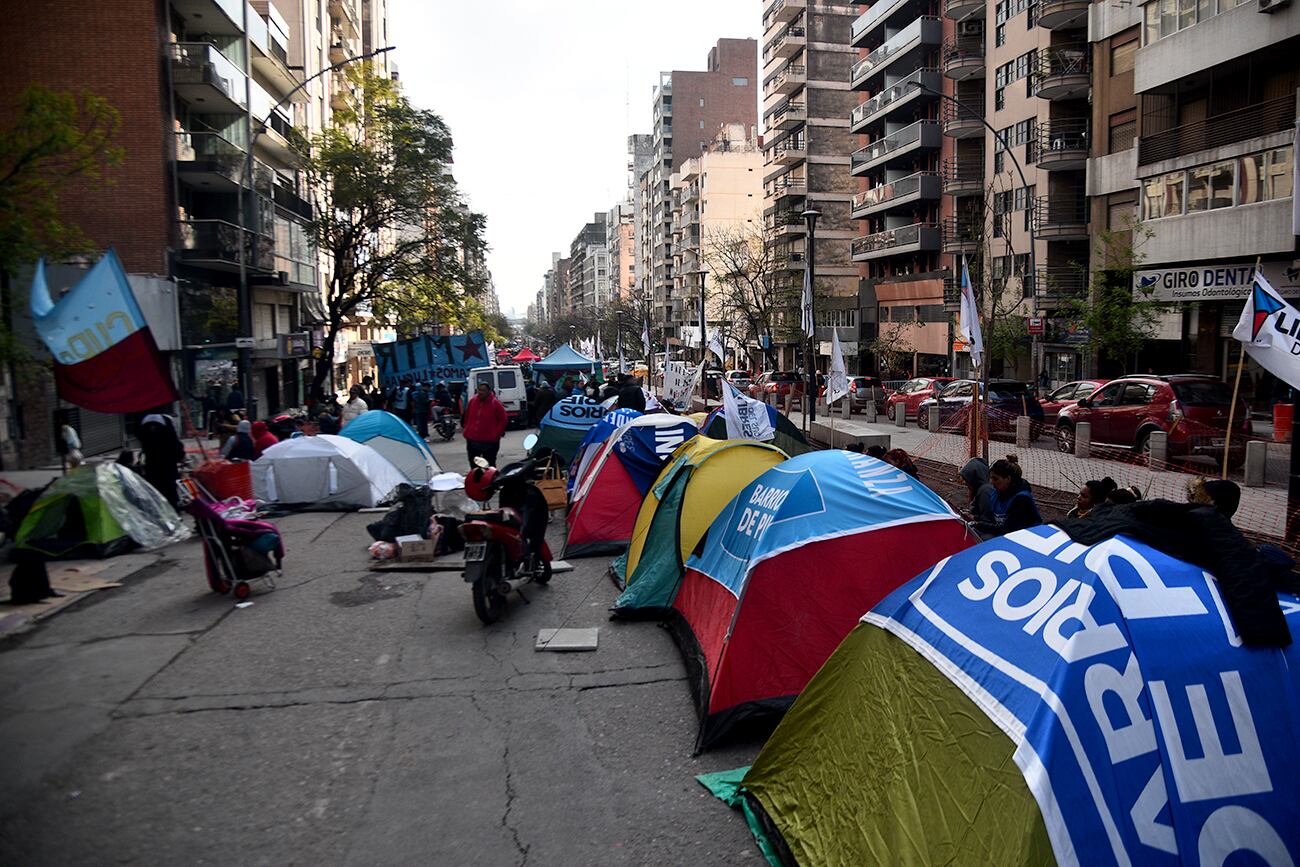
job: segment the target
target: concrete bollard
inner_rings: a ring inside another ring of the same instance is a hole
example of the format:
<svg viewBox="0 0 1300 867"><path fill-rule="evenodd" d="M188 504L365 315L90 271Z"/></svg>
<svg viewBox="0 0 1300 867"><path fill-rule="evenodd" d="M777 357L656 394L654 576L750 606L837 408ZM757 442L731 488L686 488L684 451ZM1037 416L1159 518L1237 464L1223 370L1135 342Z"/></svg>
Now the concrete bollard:
<svg viewBox="0 0 1300 867"><path fill-rule="evenodd" d="M1248 487L1264 487L1266 480L1267 454L1267 441L1247 441L1244 474L1244 484Z"/></svg>
<svg viewBox="0 0 1300 867"><path fill-rule="evenodd" d="M878 419L875 409L875 403L869 401L863 410L863 422L869 424L875 424Z"/></svg>
<svg viewBox="0 0 1300 867"><path fill-rule="evenodd" d="M1031 419L1027 416L1018 416L1015 421L1015 441L1017 448L1029 448L1031 444Z"/></svg>
<svg viewBox="0 0 1300 867"><path fill-rule="evenodd" d="M936 403L928 407L928 430L931 432L938 432L941 425L940 416L940 408ZM898 417L903 417L903 413L897 412Z"/></svg>
<svg viewBox="0 0 1300 867"><path fill-rule="evenodd" d="M1076 457L1085 458L1090 457L1091 435L1091 425L1087 422L1079 422L1075 427L1075 448L1074 452Z"/></svg>
<svg viewBox="0 0 1300 867"><path fill-rule="evenodd" d="M901 428L906 426L906 417L900 406L896 412L895 417L895 425Z"/></svg>
<svg viewBox="0 0 1300 867"><path fill-rule="evenodd" d="M1160 467L1168 464L1168 435L1166 431L1158 430L1150 433L1148 442L1149 452L1148 466L1153 467Z"/></svg>

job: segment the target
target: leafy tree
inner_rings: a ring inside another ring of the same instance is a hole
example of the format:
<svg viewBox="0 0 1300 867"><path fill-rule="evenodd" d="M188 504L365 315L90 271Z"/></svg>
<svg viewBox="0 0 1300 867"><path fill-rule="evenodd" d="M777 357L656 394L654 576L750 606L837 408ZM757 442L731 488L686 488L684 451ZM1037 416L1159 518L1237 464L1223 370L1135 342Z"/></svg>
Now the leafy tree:
<svg viewBox="0 0 1300 867"><path fill-rule="evenodd" d="M348 73L356 95L348 108L335 113L334 125L298 145L316 209L309 232L328 263L328 279L325 290L326 346L331 346L350 319L368 308L397 322L408 332L434 322L446 323L473 312L466 303L486 287L484 218L466 208L451 172L452 138L446 125L436 113L411 106L394 81L375 75L368 64ZM331 358L327 352L317 362L313 388L321 388L331 373Z"/></svg>
<svg viewBox="0 0 1300 867"><path fill-rule="evenodd" d="M732 324L732 334L747 346L757 346L762 336L770 336L773 341L802 341L799 308L802 292L800 283L790 280L790 272L782 267L781 254L774 234L756 225L738 225L717 229L705 239L702 254L703 263L712 274L712 289L723 320ZM765 363L774 368L776 362L769 352Z"/></svg>
<svg viewBox="0 0 1300 867"><path fill-rule="evenodd" d="M1167 306L1157 302L1134 299L1134 274L1140 267L1144 257L1139 248L1153 233L1135 221L1131 221L1125 230L1101 230L1097 236L1098 267L1092 271L1087 298L1076 299L1069 305L1070 315L1088 331L1088 347L1102 364L1108 362L1123 372L1129 372L1129 363L1154 333L1157 319Z"/></svg>
<svg viewBox="0 0 1300 867"><path fill-rule="evenodd" d="M11 124L0 132L0 304L0 360L11 365L27 361L29 356L11 335L12 303L9 281L15 270L42 257L60 259L92 251L80 228L62 216L59 197L72 183L110 184L106 171L122 162L124 150L114 143L121 124L120 114L109 102L87 91L75 94L31 84L18 97Z"/></svg>
<svg viewBox="0 0 1300 867"><path fill-rule="evenodd" d="M894 370L911 371L915 348L903 333L903 323L896 323L883 324L878 334L867 346L868 351L875 355L881 371Z"/></svg>

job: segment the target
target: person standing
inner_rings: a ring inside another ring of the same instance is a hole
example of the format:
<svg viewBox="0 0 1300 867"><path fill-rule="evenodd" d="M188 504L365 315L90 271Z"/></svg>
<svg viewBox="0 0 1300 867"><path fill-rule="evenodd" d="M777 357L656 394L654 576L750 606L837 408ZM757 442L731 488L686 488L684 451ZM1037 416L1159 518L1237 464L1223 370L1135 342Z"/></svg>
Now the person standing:
<svg viewBox="0 0 1300 867"><path fill-rule="evenodd" d="M507 424L506 411L488 383L481 382L475 395L465 405L463 415L463 431L466 439L468 460L472 469L476 457L484 457L490 465L495 466L499 449Z"/></svg>
<svg viewBox="0 0 1300 867"><path fill-rule="evenodd" d="M145 415L137 432L145 462L143 476L175 508L178 504L179 465L185 460L185 452L174 423L170 416L160 412Z"/></svg>
<svg viewBox="0 0 1300 867"><path fill-rule="evenodd" d="M534 425L540 425L542 421L554 406L559 399L559 395L550 383L544 380L538 385L533 405Z"/></svg>
<svg viewBox="0 0 1300 867"><path fill-rule="evenodd" d="M392 402L391 411L409 424L412 419L411 413L412 383L411 377L407 376L402 379L395 390Z"/></svg>
<svg viewBox="0 0 1300 867"><path fill-rule="evenodd" d="M350 390L350 398L343 408L340 427L344 427L350 422L368 410L368 405L364 397L364 388L359 385L353 385Z"/></svg>
<svg viewBox="0 0 1300 867"><path fill-rule="evenodd" d="M430 404L432 396L427 382L421 382L419 386L413 391L411 399L412 403L411 410L413 425L422 439L427 439L429 435Z"/></svg>

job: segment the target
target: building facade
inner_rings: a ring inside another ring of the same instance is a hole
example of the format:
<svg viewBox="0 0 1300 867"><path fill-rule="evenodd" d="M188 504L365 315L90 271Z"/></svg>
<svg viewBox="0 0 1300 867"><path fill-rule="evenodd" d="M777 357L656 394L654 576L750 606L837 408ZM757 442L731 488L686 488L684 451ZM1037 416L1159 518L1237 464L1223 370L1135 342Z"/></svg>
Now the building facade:
<svg viewBox="0 0 1300 867"><path fill-rule="evenodd" d="M634 204L630 199L616 204L606 216L610 288L611 298L626 300L633 295L636 284L636 254L635 231L636 224Z"/></svg>
<svg viewBox="0 0 1300 867"><path fill-rule="evenodd" d="M593 221L585 225L571 243L568 269L566 315L573 317L584 316L594 311L603 310L610 300L609 260L607 214L602 212L594 215Z"/></svg>

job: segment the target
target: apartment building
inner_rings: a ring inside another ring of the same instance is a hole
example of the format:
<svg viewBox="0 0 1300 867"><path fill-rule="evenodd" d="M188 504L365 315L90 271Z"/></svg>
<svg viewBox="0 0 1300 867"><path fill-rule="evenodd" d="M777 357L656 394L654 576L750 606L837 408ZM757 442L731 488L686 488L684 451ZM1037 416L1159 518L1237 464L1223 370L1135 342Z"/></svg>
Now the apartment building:
<svg viewBox="0 0 1300 867"><path fill-rule="evenodd" d="M859 181L859 191L852 200L852 218L861 221L862 233L852 241L851 257L859 266L859 311L863 340L877 339L894 354L910 358L900 369L879 372L895 377L940 371L949 363L951 340L944 288L959 266L959 254L965 251L954 215L963 210L978 215L984 198L983 125L977 122L978 131L962 128L939 94L953 93L955 78L944 58L958 29L956 22L941 17L940 0L881 0L870 5L851 25L851 43L861 56L850 72L851 87L863 97L850 114L850 132L861 137L862 146L852 153L850 171ZM965 77L983 80L982 56L964 70ZM964 95L973 100L972 111L983 111L978 95ZM944 0L949 8L957 0Z"/></svg>
<svg viewBox="0 0 1300 867"><path fill-rule="evenodd" d="M610 300L610 282L607 213L594 214L593 221L585 225L571 243L568 264L568 290L565 311L568 316L583 316L594 311L603 310Z"/></svg>
<svg viewBox="0 0 1300 867"><path fill-rule="evenodd" d="M645 182L654 159L654 143L652 134L633 134L628 137L628 183L627 200L632 204L634 274L634 295L639 298L647 297L650 259L649 253L650 243L647 235L651 228L648 212L648 188Z"/></svg>
<svg viewBox="0 0 1300 867"><path fill-rule="evenodd" d="M849 154L853 149L849 116L858 100L849 85L849 73L856 59L849 37L859 6L846 0L763 0L763 44L762 59L764 151L764 222L766 238L787 288L802 286L806 252L806 225L801 213L812 208L820 213L816 231L816 277L819 338L829 341L829 327L842 326L842 345L851 367L858 352L858 270L851 258L851 244L857 228L850 209L857 185L849 170ZM785 346L786 364L793 360L795 345Z"/></svg>
<svg viewBox="0 0 1300 867"><path fill-rule="evenodd" d="M722 126L736 122L750 128L757 125L757 41L752 39L722 39L710 50L705 71L663 71L654 92L652 111L652 161L644 177L646 201L642 228L648 248L648 261L641 275L642 289L651 300L653 322L671 336L682 323L683 305L673 305L674 274L672 258L671 177L674 170L690 158L700 155Z"/></svg>
<svg viewBox="0 0 1300 867"><path fill-rule="evenodd" d="M615 205L606 216L609 272L611 298L630 298L636 287L636 255L635 232L636 225L634 204L630 199Z"/></svg>
<svg viewBox="0 0 1300 867"><path fill-rule="evenodd" d="M1292 213L1300 41L1300 9L1289 4L1258 0L1203 0L1195 4L1155 1L1127 7L1091 6L1089 33L1095 70L1093 109L1094 139L1088 167L1094 225L1115 230L1138 221L1134 244L1142 261L1134 280L1135 295L1171 304L1154 339L1144 347L1140 364L1159 370L1186 370L1234 376L1237 353L1230 336L1246 299L1256 259L1275 289L1291 299L1300 298L1300 271ZM1245 395L1266 407L1275 381L1249 360L1242 381Z"/></svg>
<svg viewBox="0 0 1300 867"><path fill-rule="evenodd" d="M734 346L747 335L734 333L728 315L713 247L745 236L761 226L763 194L762 180L763 156L752 129L740 124L730 124L723 128L700 156L688 159L670 178L672 198L673 301L677 305L682 337L687 345L701 345L699 331L699 299L704 298L707 326L720 329L727 346Z"/></svg>

